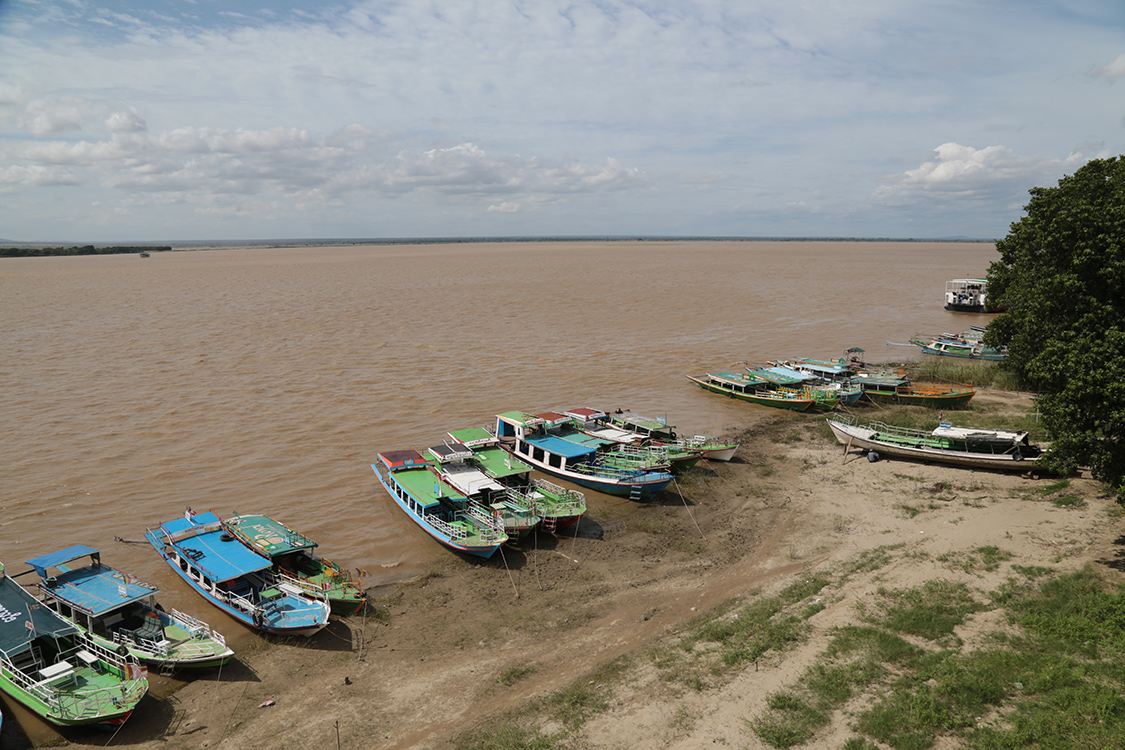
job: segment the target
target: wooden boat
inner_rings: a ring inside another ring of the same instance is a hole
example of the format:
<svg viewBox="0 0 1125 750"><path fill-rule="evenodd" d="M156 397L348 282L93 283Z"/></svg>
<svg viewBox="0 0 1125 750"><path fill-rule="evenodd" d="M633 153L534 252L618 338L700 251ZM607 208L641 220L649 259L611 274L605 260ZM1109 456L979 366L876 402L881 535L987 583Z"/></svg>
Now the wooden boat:
<svg viewBox="0 0 1125 750"><path fill-rule="evenodd" d="M502 447L539 470L578 485L610 494L627 496L633 499L649 498L666 487L672 480L672 475L666 471L626 468L606 462L596 446L570 441L549 432L550 428L560 426L571 418L560 415L553 425L541 416L515 411L497 415L495 433Z"/></svg>
<svg viewBox="0 0 1125 750"><path fill-rule="evenodd" d="M372 468L380 482L403 511L433 538L453 550L485 558L491 557L508 539L501 520L496 518L485 508L451 486L431 467L430 462L415 450L399 450L379 453L378 460L382 467L372 463Z"/></svg>
<svg viewBox="0 0 1125 750"><path fill-rule="evenodd" d="M577 522L585 512L586 504L584 494L576 490L564 488L547 480L530 476L533 467L501 448L495 435L483 428L469 428L447 432L451 440L472 450L474 463L488 476L527 498L535 512L541 519L539 528L548 532L553 532L560 528L566 528Z"/></svg>
<svg viewBox="0 0 1125 750"><path fill-rule="evenodd" d="M332 613L343 616L350 616L362 610L368 600L361 586L339 565L314 553L318 543L273 518L259 514L233 516L222 521L224 529L248 546L271 560L274 572L281 580L305 591L310 596L327 599Z"/></svg>
<svg viewBox="0 0 1125 750"><path fill-rule="evenodd" d="M617 454L637 457L637 461L632 464L640 468L655 469L670 468L675 474L687 471L701 460L702 454L674 444L656 443L644 435L610 423L608 413L586 407L579 407L562 413L571 418L577 431L617 448L608 450L610 458Z"/></svg>
<svg viewBox="0 0 1125 750"><path fill-rule="evenodd" d="M633 432L642 436L652 444L672 446L684 450L695 452L707 460L730 461L739 445L713 437L697 435L685 438L679 437L675 431L675 426L663 419L638 415L626 410L618 410L608 415L609 423L617 427Z"/></svg>
<svg viewBox="0 0 1125 750"><path fill-rule="evenodd" d="M976 392L971 386L928 383L916 383L904 375L865 373L856 377L853 382L859 384L866 399L876 403L893 403L943 409L952 409L967 408L969 402Z"/></svg>
<svg viewBox="0 0 1125 750"><path fill-rule="evenodd" d="M746 373L713 373L700 377L686 376L705 390L761 405L801 412L807 411L815 402L812 397L793 390L782 391L772 387L770 383Z"/></svg>
<svg viewBox="0 0 1125 750"><path fill-rule="evenodd" d="M148 689L147 670L131 655L123 655L102 647L72 623L41 603L8 575L0 562L0 690L38 716L57 726L103 725L118 726L128 718Z"/></svg>
<svg viewBox="0 0 1125 750"><path fill-rule="evenodd" d="M851 448L875 452L881 456L891 456L912 460L940 462L964 467L1026 472L1035 470L1046 452L1029 443L1028 432L1002 431L954 427L946 423L931 431L892 426L878 421L861 424L853 415L836 414L828 418L828 424L839 443Z"/></svg>
<svg viewBox="0 0 1125 750"><path fill-rule="evenodd" d="M145 537L161 556L184 581L209 602L246 626L271 634L310 636L327 626L330 608L325 598L311 596L302 588L286 582L273 572L271 560L248 547L224 528L220 519L213 512L193 513L189 508L183 516L146 530Z"/></svg>
<svg viewBox="0 0 1125 750"><path fill-rule="evenodd" d="M541 517L537 514L530 498L507 487L481 470L474 460L473 450L461 444L455 442L429 447L427 452L439 474L449 485L488 510L496 518L502 522L504 531L510 540L522 538L539 524Z"/></svg>
<svg viewBox="0 0 1125 750"><path fill-rule="evenodd" d="M84 545L76 545L27 561L41 580L37 585L40 598L44 604L88 634L95 643L108 650L124 649L133 657L165 669L217 667L229 661L233 655L223 636L198 619L174 609L169 613L155 601L158 588L101 563L100 550ZM89 557L89 563L73 566L69 564Z"/></svg>
<svg viewBox="0 0 1125 750"><path fill-rule="evenodd" d="M844 391L838 383L822 383L819 378L811 374L777 365L767 367L759 368L746 368L750 375L768 382L781 391L797 391L813 399L812 410L829 411L835 408L846 397L852 404L862 396L861 390L853 387Z"/></svg>
<svg viewBox="0 0 1125 750"><path fill-rule="evenodd" d="M911 344L920 348L923 354L987 361L1002 361L1006 359L1007 350L985 346L983 342L984 327L974 326L960 333L943 333L937 336L914 335L910 340Z"/></svg>

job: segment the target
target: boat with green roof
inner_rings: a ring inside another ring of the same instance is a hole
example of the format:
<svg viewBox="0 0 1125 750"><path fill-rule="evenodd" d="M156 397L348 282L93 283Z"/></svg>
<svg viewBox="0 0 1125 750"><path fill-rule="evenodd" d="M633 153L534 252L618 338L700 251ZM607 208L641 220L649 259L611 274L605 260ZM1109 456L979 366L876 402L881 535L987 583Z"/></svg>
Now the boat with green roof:
<svg viewBox="0 0 1125 750"><path fill-rule="evenodd" d="M491 512L451 486L418 450L397 450L377 453L379 464L370 465L384 488L400 508L431 537L453 550L485 558L491 557L508 539L502 520L495 518Z"/></svg>
<svg viewBox="0 0 1125 750"><path fill-rule="evenodd" d="M816 402L814 398L795 390L779 390L770 382L754 376L749 373L724 373L708 373L703 377L687 376L687 378L707 391L765 406L801 412L808 411Z"/></svg>
<svg viewBox="0 0 1125 750"><path fill-rule="evenodd" d="M156 600L157 588L126 573L120 572L102 562L100 550L84 545L75 545L27 561L39 578L38 595L45 605L87 633L94 641L107 650L124 650L138 659L158 667L163 671L185 668L217 667L229 661L233 654L222 635L200 620L175 609L168 613ZM80 559L84 564L72 565Z"/></svg>
<svg viewBox="0 0 1125 750"><path fill-rule="evenodd" d="M38 716L57 726L120 726L131 714L148 689L147 669L129 654L119 654L98 644L74 624L40 602L7 574L0 562L0 690Z"/></svg>
<svg viewBox="0 0 1125 750"><path fill-rule="evenodd" d="M611 423L607 412L586 407L567 410L564 414L573 419L576 429L590 437L618 446L616 451L625 455L635 453L642 461L649 460L649 466L656 467L668 466L675 473L681 473L695 466L702 458L702 452L688 449L681 444L657 442L642 434Z"/></svg>
<svg viewBox="0 0 1125 750"><path fill-rule="evenodd" d="M541 519L539 528L548 532L571 526L584 515L586 508L585 496L579 491L562 487L545 479L531 477L532 466L500 447L498 437L483 428L466 428L446 433L451 440L466 447L472 451L474 463L488 476L527 498L535 512Z"/></svg>
<svg viewBox="0 0 1125 750"><path fill-rule="evenodd" d="M443 479L460 492L489 510L493 516L501 521L509 540L518 540L535 528L541 520L529 498L511 489L485 473L475 462L472 450L461 444L453 442L429 447L426 451Z"/></svg>
<svg viewBox="0 0 1125 750"><path fill-rule="evenodd" d="M609 415L608 419L611 425L639 434L652 444L672 446L682 450L692 451L709 460L730 461L739 445L733 442L709 436L697 435L685 438L677 435L674 425L659 417L648 417L636 414L630 411L619 409Z"/></svg>
<svg viewBox="0 0 1125 750"><path fill-rule="evenodd" d="M297 587L316 597L326 597L333 614L347 617L361 611L367 600L365 592L342 566L313 552L319 545L307 536L268 516L259 514L230 516L222 521L224 529L248 546L271 560L274 571L281 580Z"/></svg>

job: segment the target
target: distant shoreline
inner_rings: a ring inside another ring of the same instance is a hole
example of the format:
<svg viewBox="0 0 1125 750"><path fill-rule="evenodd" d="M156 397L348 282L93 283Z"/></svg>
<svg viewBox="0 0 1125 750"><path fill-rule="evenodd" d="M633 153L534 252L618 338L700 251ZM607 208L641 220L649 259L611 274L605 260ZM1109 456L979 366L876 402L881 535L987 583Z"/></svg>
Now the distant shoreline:
<svg viewBox="0 0 1125 750"><path fill-rule="evenodd" d="M91 243L27 242L0 240L0 257L33 257L127 253L144 251L166 252L219 249L252 248L347 247L345 246L517 243L590 242L836 242L973 243L994 243L996 239L961 238L819 237L679 236L655 236L624 235L620 236L548 236L397 238L312 238L245 240L221 240Z"/></svg>

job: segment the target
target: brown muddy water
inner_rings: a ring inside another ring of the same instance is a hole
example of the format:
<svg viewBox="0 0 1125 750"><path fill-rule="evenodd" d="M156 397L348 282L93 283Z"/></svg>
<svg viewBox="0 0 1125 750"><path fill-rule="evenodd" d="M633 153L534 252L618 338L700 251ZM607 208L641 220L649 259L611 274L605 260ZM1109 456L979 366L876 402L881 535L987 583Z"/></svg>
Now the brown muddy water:
<svg viewBox="0 0 1125 750"><path fill-rule="evenodd" d="M795 356L836 357L848 346L863 347L874 362L918 357L915 349L887 346L918 332L957 331L989 318L943 310L945 280L983 274L996 256L994 245L977 243L664 241L512 243L270 249L232 249L135 255L0 260L0 373L2 377L3 456L0 468L0 558L14 574L32 557L78 542L99 547L106 562L162 587L161 601L206 619L237 640L242 629L189 590L142 539L145 528L180 515L186 506L221 514L265 512L317 539L324 554L353 569L363 568L369 588L413 576L449 553L413 525L383 491L370 468L378 451L436 445L448 429L487 425L500 410L542 411L587 406L665 416L687 434L719 434L767 415L771 410L707 394L683 376L740 369L743 362ZM594 515L601 503L625 501L587 494Z"/></svg>

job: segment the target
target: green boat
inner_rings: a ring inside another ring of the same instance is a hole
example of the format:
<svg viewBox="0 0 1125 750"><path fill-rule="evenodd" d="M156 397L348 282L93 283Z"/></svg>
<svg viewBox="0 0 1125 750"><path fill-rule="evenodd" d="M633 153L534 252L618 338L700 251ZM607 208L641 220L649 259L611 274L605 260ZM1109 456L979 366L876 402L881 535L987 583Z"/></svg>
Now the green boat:
<svg viewBox="0 0 1125 750"><path fill-rule="evenodd" d="M586 407L569 410L563 413L572 419L577 430L595 440L611 444L607 451L606 463L623 467L649 470L667 467L676 473L686 472L702 459L701 451L690 449L681 444L654 441L647 435L613 424L606 412Z"/></svg>
<svg viewBox="0 0 1125 750"><path fill-rule="evenodd" d="M501 448L498 439L484 428L469 428L447 432L448 436L455 442L465 446L472 451L475 464L487 475L527 498L536 515L540 517L540 529L550 532L571 526L579 520L586 510L585 496L579 491L564 488L548 480L530 477L533 467Z"/></svg>
<svg viewBox="0 0 1125 750"><path fill-rule="evenodd" d="M469 447L457 442L428 447L427 451L442 479L470 499L489 509L495 517L500 519L509 540L522 538L537 526L541 520L531 499L524 493L511 489L485 473L475 461L473 452Z"/></svg>
<svg viewBox="0 0 1125 750"><path fill-rule="evenodd" d="M812 397L795 390L777 390L771 383L747 373L711 373L702 377L686 376L705 390L761 405L803 412L809 410L816 402Z"/></svg>
<svg viewBox="0 0 1125 750"><path fill-rule="evenodd" d="M312 553L318 544L304 535L265 515L238 515L222 521L223 529L247 546L272 561L274 571L285 582L292 584L313 597L327 599L333 614L349 616L361 611L367 600L365 592L340 565Z"/></svg>
<svg viewBox="0 0 1125 750"><path fill-rule="evenodd" d="M713 437L698 435L686 438L679 437L675 431L675 426L660 418L648 417L620 409L609 415L610 424L621 429L636 433L642 436L652 445L661 445L670 446L683 451L694 452L709 460L730 461L739 444Z"/></svg>
<svg viewBox="0 0 1125 750"><path fill-rule="evenodd" d="M977 391L970 386L954 384L916 383L906 376L897 374L859 374L852 382L861 386L865 398L875 403L890 403L921 406L940 409L965 409Z"/></svg>
<svg viewBox="0 0 1125 750"><path fill-rule="evenodd" d="M101 647L121 653L122 649L138 659L167 671L183 668L204 668L221 666L234 656L223 636L198 619L174 609L169 613L156 602L157 587L116 570L101 562L100 550L83 545L75 545L26 561L41 578L37 588L44 604L88 634ZM72 565L76 560L90 559L85 565Z"/></svg>
<svg viewBox="0 0 1125 750"><path fill-rule="evenodd" d="M9 576L0 562L0 690L46 721L59 726L103 725L117 727L128 718L148 689L147 670L132 656L118 654L99 645L81 630L38 601Z"/></svg>

